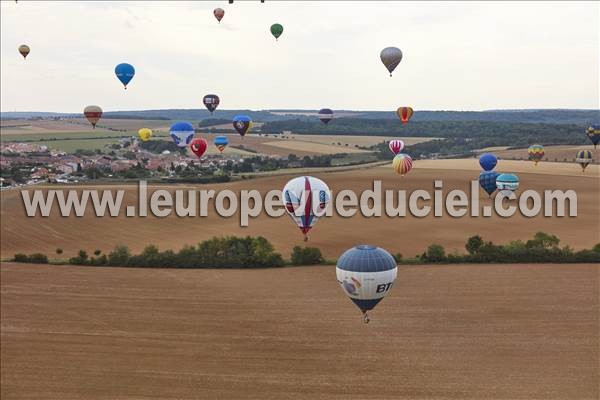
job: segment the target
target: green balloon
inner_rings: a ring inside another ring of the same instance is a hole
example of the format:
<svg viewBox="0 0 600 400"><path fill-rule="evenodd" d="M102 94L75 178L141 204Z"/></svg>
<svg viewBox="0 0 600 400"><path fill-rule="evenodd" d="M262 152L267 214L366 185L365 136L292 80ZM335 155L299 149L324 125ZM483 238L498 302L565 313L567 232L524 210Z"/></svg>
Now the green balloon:
<svg viewBox="0 0 600 400"><path fill-rule="evenodd" d="M270 30L273 36L277 39L280 37L283 32L283 26L280 24L276 23L271 26Z"/></svg>

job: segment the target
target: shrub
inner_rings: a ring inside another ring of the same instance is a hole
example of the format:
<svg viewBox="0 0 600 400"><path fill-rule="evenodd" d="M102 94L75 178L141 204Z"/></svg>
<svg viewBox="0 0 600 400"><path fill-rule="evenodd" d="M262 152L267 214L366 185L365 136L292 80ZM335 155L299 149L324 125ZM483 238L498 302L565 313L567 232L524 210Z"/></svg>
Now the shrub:
<svg viewBox="0 0 600 400"><path fill-rule="evenodd" d="M322 263L324 261L320 249L313 247L305 247L295 246L291 254L291 263L294 265L313 265Z"/></svg>
<svg viewBox="0 0 600 400"><path fill-rule="evenodd" d="M117 266L126 266L131 255L129 250L126 246L122 245L117 245L113 251L109 253L108 258L108 265Z"/></svg>
<svg viewBox="0 0 600 400"><path fill-rule="evenodd" d="M28 256L22 253L17 253L16 255L15 253L13 260L14 262L27 263L28 261Z"/></svg>
<svg viewBox="0 0 600 400"><path fill-rule="evenodd" d="M446 260L445 250L444 250L443 246L442 246L438 244L431 244L427 249L427 251L425 257L426 260L434 262L441 262Z"/></svg>
<svg viewBox="0 0 600 400"><path fill-rule="evenodd" d="M47 264L48 262L48 258L45 254L39 253L34 253L29 256L29 261L30 263L41 264Z"/></svg>

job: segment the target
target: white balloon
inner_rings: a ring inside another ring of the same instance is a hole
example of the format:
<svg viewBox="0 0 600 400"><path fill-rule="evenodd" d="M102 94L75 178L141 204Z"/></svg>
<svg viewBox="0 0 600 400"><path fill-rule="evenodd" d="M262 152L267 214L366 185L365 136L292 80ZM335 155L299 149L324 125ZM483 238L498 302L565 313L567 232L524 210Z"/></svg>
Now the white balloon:
<svg viewBox="0 0 600 400"><path fill-rule="evenodd" d="M324 215L331 200L330 188L320 179L309 176L302 176L290 180L285 186L282 193L282 197L284 205L288 214L305 236L305 242L307 239L307 234L320 218Z"/></svg>

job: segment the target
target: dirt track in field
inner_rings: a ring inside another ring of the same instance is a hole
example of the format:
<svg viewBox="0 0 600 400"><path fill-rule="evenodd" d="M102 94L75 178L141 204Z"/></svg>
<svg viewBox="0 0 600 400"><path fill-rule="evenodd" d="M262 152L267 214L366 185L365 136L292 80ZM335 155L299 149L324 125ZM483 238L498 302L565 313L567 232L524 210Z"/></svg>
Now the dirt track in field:
<svg viewBox="0 0 600 400"><path fill-rule="evenodd" d="M336 284L334 267L311 267L265 270L166 270L1 264L1 399L345 399L598 399L599 348L598 265L469 265L401 267L392 293L372 312L372 323L364 325L359 312Z"/></svg>

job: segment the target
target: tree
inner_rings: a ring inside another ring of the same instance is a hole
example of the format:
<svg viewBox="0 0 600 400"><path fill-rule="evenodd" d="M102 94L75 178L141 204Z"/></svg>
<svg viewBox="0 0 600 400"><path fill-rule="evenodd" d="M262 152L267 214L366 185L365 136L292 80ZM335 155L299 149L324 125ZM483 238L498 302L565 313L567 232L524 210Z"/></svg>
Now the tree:
<svg viewBox="0 0 600 400"><path fill-rule="evenodd" d="M469 254L474 254L478 252L483 245L484 243L483 239L478 235L477 235L470 237L467 241L465 247Z"/></svg>
<svg viewBox="0 0 600 400"><path fill-rule="evenodd" d="M322 263L324 260L320 249L312 247L305 247L295 246L291 254L291 263L294 265L313 265Z"/></svg>
<svg viewBox="0 0 600 400"><path fill-rule="evenodd" d="M542 232L537 232L532 240L527 241L526 246L528 248L541 248L548 249L558 247L560 240L557 236L549 234Z"/></svg>
<svg viewBox="0 0 600 400"><path fill-rule="evenodd" d="M109 253L108 258L108 264L116 266L125 266L131 256L129 249L123 245L117 245L113 251Z"/></svg>
<svg viewBox="0 0 600 400"><path fill-rule="evenodd" d="M427 249L426 255L426 259L429 261L436 262L441 262L446 260L445 250L444 250L443 246L442 246L438 244L431 244Z"/></svg>
<svg viewBox="0 0 600 400"><path fill-rule="evenodd" d="M64 251L60 248L57 248L56 250L56 254L61 255L63 252Z"/></svg>

